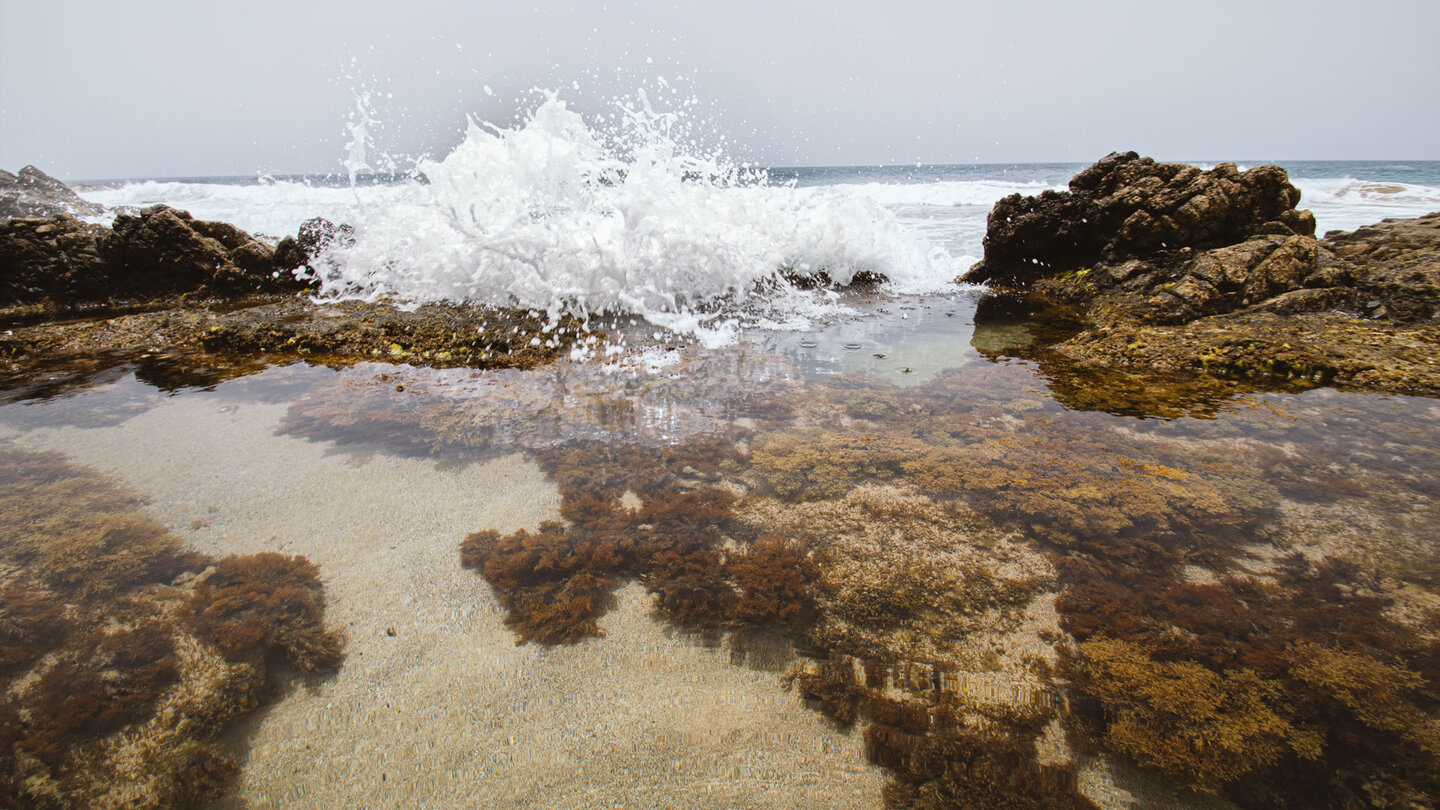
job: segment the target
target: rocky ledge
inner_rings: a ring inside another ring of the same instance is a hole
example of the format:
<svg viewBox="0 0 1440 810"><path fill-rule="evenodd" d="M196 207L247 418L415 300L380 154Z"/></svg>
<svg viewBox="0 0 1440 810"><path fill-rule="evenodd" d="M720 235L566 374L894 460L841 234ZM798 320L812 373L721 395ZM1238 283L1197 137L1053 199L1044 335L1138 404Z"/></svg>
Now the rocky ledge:
<svg viewBox="0 0 1440 810"><path fill-rule="evenodd" d="M31 217L46 217L62 214L81 216L97 216L105 213L103 206L84 200L63 182L46 174L32 165L26 165L16 175L0 169L0 218Z"/></svg>
<svg viewBox="0 0 1440 810"><path fill-rule="evenodd" d="M554 359L577 342L604 336L582 334L576 322L549 323L544 314L457 304L406 307L387 302L317 302L308 294L326 270L325 248L350 237L349 229L316 218L273 246L227 223L198 220L181 210L157 206L115 218L113 228L86 223L67 215L0 220L0 386L21 397L75 384L118 366L137 366L173 385L206 384L294 358L337 365L375 359L440 366L527 367Z"/></svg>
<svg viewBox="0 0 1440 810"><path fill-rule="evenodd" d="M1260 166L1241 173L1230 163L1206 172L1191 166L1159 163L1132 153L1111 154L1074 177L1069 191L1003 198L989 214L984 258L963 279L983 282L1028 309L1061 312L1068 326L1036 344L1012 352L1039 361L1046 373L1069 374L1086 371L1194 372L1261 383L1317 384L1410 394L1440 394L1440 213L1314 237L1314 216L1295 207L1300 194L1280 167Z"/></svg>

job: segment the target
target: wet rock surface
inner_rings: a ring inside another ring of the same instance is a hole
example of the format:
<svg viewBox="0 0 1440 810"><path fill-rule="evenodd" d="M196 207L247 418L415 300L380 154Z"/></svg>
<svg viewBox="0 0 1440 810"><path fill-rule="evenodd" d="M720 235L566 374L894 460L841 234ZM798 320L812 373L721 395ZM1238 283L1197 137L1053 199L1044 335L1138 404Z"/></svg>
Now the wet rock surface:
<svg viewBox="0 0 1440 810"><path fill-rule="evenodd" d="M554 360L577 343L601 336L582 334L578 324L565 320L552 328L543 314L451 304L430 304L409 311L389 302L316 302L292 296L250 297L238 300L189 304L175 301L155 310L14 325L0 334L0 381L11 399L28 398L87 383L119 366L133 366L166 389L210 384L254 372L271 364L298 360L335 366L374 360L435 366L512 367L527 368Z"/></svg>
<svg viewBox="0 0 1440 810"><path fill-rule="evenodd" d="M86 201L61 181L46 174L32 165L26 165L16 175L0 169L0 218L35 217L47 217L63 214L82 216L100 215L104 213L103 206Z"/></svg>
<svg viewBox="0 0 1440 810"><path fill-rule="evenodd" d="M1265 382L1342 385L1374 390L1434 395L1440 392L1440 370L1432 360L1440 343L1440 213L1313 237L1313 216L1292 208L1299 195L1277 167L1259 167L1240 174L1224 163L1211 172L1113 154L1072 179L1070 196L1049 192L1039 198L1003 199L991 214L985 259L966 277L1006 287L1024 309L1065 309L1071 329L1019 351L1056 374L1107 369L1204 373ZM1203 219L1180 213L1204 208ZM1159 224L1136 230L1144 218Z"/></svg>
<svg viewBox="0 0 1440 810"><path fill-rule="evenodd" d="M24 218L0 221L0 267L5 267L4 281L0 283L0 307L32 306L42 311L59 311L146 301L167 296L187 295L202 298L220 298L246 294L299 292L312 283L276 265L273 248L230 224L193 219L187 212L156 205L135 215L117 215L112 228L84 223L64 213L48 219Z"/></svg>
<svg viewBox="0 0 1440 810"><path fill-rule="evenodd" d="M354 242L354 228L345 224L338 225L320 217L314 217L302 223L295 237L283 237L275 247L273 258L276 266L287 271L306 268L312 272L319 272L316 259L331 246L348 246Z"/></svg>
<svg viewBox="0 0 1440 810"><path fill-rule="evenodd" d="M232 225L195 219L184 211L156 205L135 215L117 215L112 229L69 217L0 219L0 359L0 381L23 397L80 383L122 364L157 368L165 385L209 384L277 362L300 359L332 364L379 360L440 366L527 367L552 360L576 344L599 339L568 319L552 324L541 314L459 304L400 305L385 301L314 302L304 295L328 269L324 251L351 238L351 228L316 218L273 247Z"/></svg>

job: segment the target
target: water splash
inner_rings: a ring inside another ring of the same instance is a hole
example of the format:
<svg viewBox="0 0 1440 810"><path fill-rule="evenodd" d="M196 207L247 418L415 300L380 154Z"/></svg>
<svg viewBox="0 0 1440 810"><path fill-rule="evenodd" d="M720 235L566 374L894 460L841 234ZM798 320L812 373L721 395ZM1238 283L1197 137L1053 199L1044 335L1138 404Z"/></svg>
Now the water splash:
<svg viewBox="0 0 1440 810"><path fill-rule="evenodd" d="M371 127L376 123L371 112L372 95L368 89L356 92L355 108L351 113L346 128L349 138L345 148L346 156L343 164L348 172L350 187L354 187L358 173L362 171L374 172L374 168L369 165L367 155L374 145Z"/></svg>
<svg viewBox="0 0 1440 810"><path fill-rule="evenodd" d="M785 274L823 272L843 285L862 272L881 273L898 291L921 292L945 286L961 269L951 257L896 221L894 214L872 199L845 189L772 185L765 173L727 161L719 151L700 148L691 122L680 112L657 108L643 91L616 105L615 115L590 123L553 93L541 93L537 104L512 128L469 121L464 141L441 161L419 160L418 179L407 184L390 206L362 211L356 222L356 242L334 250L340 273L325 281L324 295L368 297L390 295L409 300L465 300L587 317L600 313L633 313L672 331L693 335L712 345L728 341L745 324L799 327L811 317L840 310L834 294L799 292L784 281Z"/></svg>

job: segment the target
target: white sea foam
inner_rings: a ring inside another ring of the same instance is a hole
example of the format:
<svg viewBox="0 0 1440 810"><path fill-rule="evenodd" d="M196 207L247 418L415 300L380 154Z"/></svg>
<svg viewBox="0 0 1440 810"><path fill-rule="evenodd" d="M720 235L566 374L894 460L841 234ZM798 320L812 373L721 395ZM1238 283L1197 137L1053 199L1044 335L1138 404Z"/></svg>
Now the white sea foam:
<svg viewBox="0 0 1440 810"><path fill-rule="evenodd" d="M1414 217L1440 209L1440 187L1397 182L1357 180L1352 178L1326 179L1292 178L1292 183L1303 191L1299 207L1312 209L1317 219L1317 230L1321 233L1330 230L1351 230L1391 217Z"/></svg>
<svg viewBox="0 0 1440 810"><path fill-rule="evenodd" d="M391 295L410 300L469 300L587 316L601 312L634 312L665 328L720 343L757 318L790 323L808 307L817 312L835 309L831 298L773 289L783 268L805 273L822 270L842 285L864 270L883 274L897 292L923 292L945 286L963 268L946 253L898 222L894 214L873 200L842 188L771 186L762 176L684 147L684 123L673 114L654 112L643 95L623 109L622 124L613 131L597 130L557 98L548 96L517 127L502 129L471 122L464 141L442 161L422 161L417 168L429 182L406 183L384 207L366 207L353 218L356 240L332 252L339 270L323 281L323 294L343 296ZM783 299L782 318L773 318L777 294Z"/></svg>

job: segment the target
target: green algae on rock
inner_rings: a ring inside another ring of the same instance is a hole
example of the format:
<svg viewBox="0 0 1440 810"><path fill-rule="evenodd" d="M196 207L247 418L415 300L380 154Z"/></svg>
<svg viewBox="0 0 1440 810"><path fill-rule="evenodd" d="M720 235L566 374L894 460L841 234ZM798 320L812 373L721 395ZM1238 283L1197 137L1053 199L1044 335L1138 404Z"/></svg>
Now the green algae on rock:
<svg viewBox="0 0 1440 810"><path fill-rule="evenodd" d="M238 763L217 742L220 734L256 708L286 680L285 671L322 675L340 665L341 637L323 626L317 571L305 558L268 555L215 559L183 550L175 537L139 513L135 497L53 453L34 453L0 448L0 676L6 681L0 697L0 804L19 807L190 807L222 795L238 772Z"/></svg>

